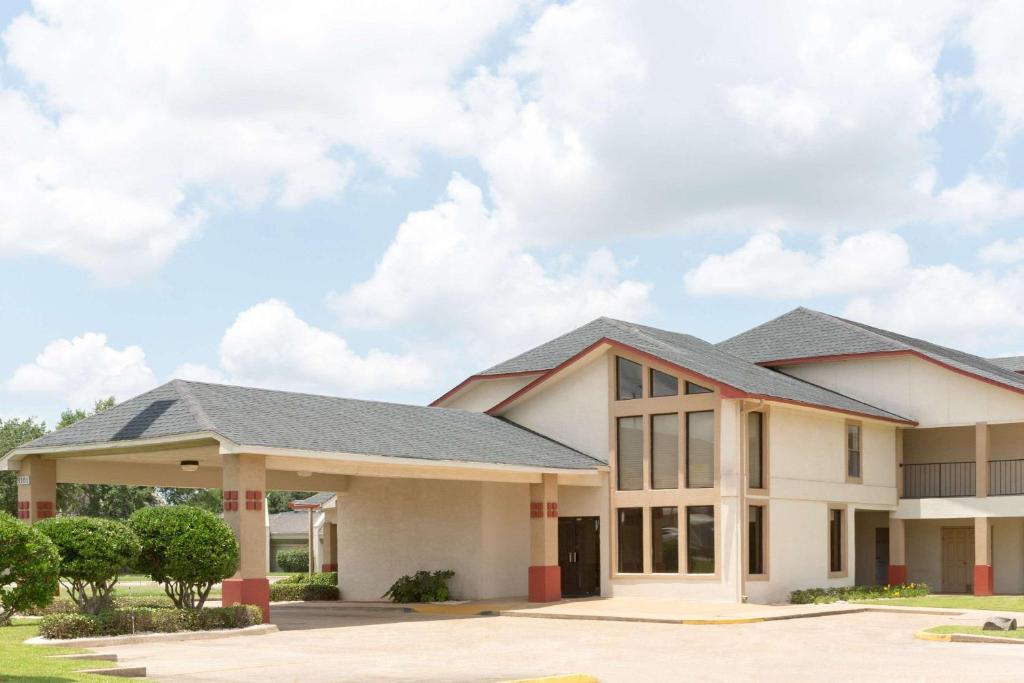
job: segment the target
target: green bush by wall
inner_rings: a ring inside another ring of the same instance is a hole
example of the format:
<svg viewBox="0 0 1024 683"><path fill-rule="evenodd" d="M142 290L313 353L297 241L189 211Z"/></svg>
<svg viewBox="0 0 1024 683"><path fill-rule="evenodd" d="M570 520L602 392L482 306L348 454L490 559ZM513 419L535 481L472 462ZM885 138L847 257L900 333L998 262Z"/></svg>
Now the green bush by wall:
<svg viewBox="0 0 1024 683"><path fill-rule="evenodd" d="M309 568L309 553L305 550L279 550L276 555L277 563L282 571L291 572L307 572Z"/></svg>

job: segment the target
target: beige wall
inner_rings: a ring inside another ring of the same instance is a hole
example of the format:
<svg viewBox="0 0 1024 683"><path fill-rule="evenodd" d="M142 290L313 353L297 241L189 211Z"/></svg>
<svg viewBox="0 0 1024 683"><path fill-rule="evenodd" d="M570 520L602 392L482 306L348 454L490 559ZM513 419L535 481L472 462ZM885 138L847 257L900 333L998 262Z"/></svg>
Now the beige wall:
<svg viewBox="0 0 1024 683"><path fill-rule="evenodd" d="M904 464L974 461L975 457L975 426L920 429L908 429L904 431Z"/></svg>
<svg viewBox="0 0 1024 683"><path fill-rule="evenodd" d="M923 427L971 424L978 422L1000 422L1024 420L1024 395L965 376L914 356L874 357L831 362L798 364L781 368L784 372L848 395L915 420Z"/></svg>
<svg viewBox="0 0 1024 683"><path fill-rule="evenodd" d="M607 360L602 355L561 378L549 380L550 386L539 386L536 392L504 413L504 417L516 423L570 446L604 462L608 462L609 450L608 435L609 429Z"/></svg>
<svg viewBox="0 0 1024 683"><path fill-rule="evenodd" d="M1024 422L990 425L990 460L1001 460L1024 459Z"/></svg>
<svg viewBox="0 0 1024 683"><path fill-rule="evenodd" d="M537 375L481 380L473 382L469 387L443 403L443 407L478 412L483 412L491 408L535 379Z"/></svg>
<svg viewBox="0 0 1024 683"><path fill-rule="evenodd" d="M398 576L421 570L453 569L457 572L450 584L454 597L464 599L522 596L527 595L527 569L529 561L529 487L524 484L513 484L354 477L347 492L338 497L338 537L339 583L344 598L352 600L377 600Z"/></svg>
<svg viewBox="0 0 1024 683"><path fill-rule="evenodd" d="M862 510L855 513L855 559L854 583L861 585L872 585L875 581L876 555L876 528L889 528L889 511L874 511ZM887 567L889 558L884 558Z"/></svg>
<svg viewBox="0 0 1024 683"><path fill-rule="evenodd" d="M941 590L942 565L941 532L942 527L974 527L974 519L931 519L927 520L910 520L906 523L908 580L928 583L936 591ZM992 556L994 580L995 593L1024 593L1024 519L1018 518L993 519Z"/></svg>

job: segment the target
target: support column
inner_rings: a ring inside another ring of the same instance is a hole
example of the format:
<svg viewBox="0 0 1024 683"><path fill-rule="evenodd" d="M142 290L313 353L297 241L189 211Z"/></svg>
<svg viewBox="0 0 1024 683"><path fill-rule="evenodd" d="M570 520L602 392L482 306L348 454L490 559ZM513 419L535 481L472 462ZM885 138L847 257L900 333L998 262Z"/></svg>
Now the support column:
<svg viewBox="0 0 1024 683"><path fill-rule="evenodd" d="M311 508L307 510L307 531L308 541L307 546L308 556L307 571L308 575L312 575L315 571L316 561L317 542L315 530L314 518L314 509Z"/></svg>
<svg viewBox="0 0 1024 683"><path fill-rule="evenodd" d="M269 582L267 578L266 533L264 514L266 474L264 456L245 454L226 454L222 456L223 472L224 520L233 529L240 546L240 568L232 578L224 580L222 586L222 605L227 606L238 604L258 605L263 611L264 623L268 623L270 618L270 601Z"/></svg>
<svg viewBox="0 0 1024 683"><path fill-rule="evenodd" d="M39 455L26 456L21 462L17 478L18 507L17 508L18 518L32 525L39 520L55 516L56 512L56 462L52 460L45 460Z"/></svg>
<svg viewBox="0 0 1024 683"><path fill-rule="evenodd" d="M974 589L974 594L984 596L993 594L994 578L992 563L992 543L990 518L975 518L975 530L974 534L975 544Z"/></svg>
<svg viewBox="0 0 1024 683"><path fill-rule="evenodd" d="M336 541L337 527L335 523L324 521L323 546L322 571L326 572L337 571L337 545Z"/></svg>
<svg viewBox="0 0 1024 683"><path fill-rule="evenodd" d="M558 563L558 497L557 474L543 474L541 483L530 485L531 562L528 576L529 594L528 598L530 602L553 602L561 599L560 570Z"/></svg>
<svg viewBox="0 0 1024 683"><path fill-rule="evenodd" d="M990 442L989 425L986 423L977 423L975 429L975 449L976 471L976 497L987 497L989 494L989 470Z"/></svg>
<svg viewBox="0 0 1024 683"><path fill-rule="evenodd" d="M889 527L889 557L888 576L887 580L889 585L896 585L906 583L907 579L905 527L905 520L893 517L890 512Z"/></svg>

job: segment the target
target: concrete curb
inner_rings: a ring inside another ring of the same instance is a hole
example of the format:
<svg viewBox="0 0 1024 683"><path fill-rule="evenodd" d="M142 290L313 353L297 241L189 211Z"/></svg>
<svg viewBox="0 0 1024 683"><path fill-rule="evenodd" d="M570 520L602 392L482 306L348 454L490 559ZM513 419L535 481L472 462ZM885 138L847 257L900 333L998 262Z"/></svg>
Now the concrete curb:
<svg viewBox="0 0 1024 683"><path fill-rule="evenodd" d="M564 675L556 675L541 677L521 679L516 679L502 682L504 683L599 683L598 679L592 676L583 674L566 674Z"/></svg>
<svg viewBox="0 0 1024 683"><path fill-rule="evenodd" d="M160 642L200 640L208 640L233 637L262 635L279 631L275 624L262 624L238 629L231 629L166 633L149 633L129 635L70 639L48 639L38 636L29 639L23 642L29 645L49 646L98 647Z"/></svg>
<svg viewBox="0 0 1024 683"><path fill-rule="evenodd" d="M647 617L634 617L610 615L567 614L561 613L539 613L515 610L497 612L501 616L556 619L610 621L683 625L737 625L820 617L860 613L868 611L864 608L856 607L847 609L837 609L828 611L810 612L759 617L732 617L689 619L682 619Z"/></svg>
<svg viewBox="0 0 1024 683"><path fill-rule="evenodd" d="M933 633L926 630L922 630L915 633L915 638L928 641L947 642L980 643L991 643L1024 645L1024 639L982 635L974 634L950 633Z"/></svg>

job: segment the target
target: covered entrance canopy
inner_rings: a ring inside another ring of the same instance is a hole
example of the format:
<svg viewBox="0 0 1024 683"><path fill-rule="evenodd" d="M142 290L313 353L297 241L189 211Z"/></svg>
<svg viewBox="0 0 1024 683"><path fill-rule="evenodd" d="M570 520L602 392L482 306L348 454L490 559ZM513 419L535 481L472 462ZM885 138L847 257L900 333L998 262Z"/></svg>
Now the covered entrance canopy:
<svg viewBox="0 0 1024 683"><path fill-rule="evenodd" d="M531 599L548 600L558 598L557 525L557 485L599 486L604 482L608 466L592 457L499 418L471 412L174 380L153 390L64 429L46 435L12 451L0 461L0 468L18 472L19 515L29 523L55 514L56 483L113 484L224 489L224 519L233 528L241 546L241 566L236 576L223 583L224 604L259 604L269 618L264 498L267 490L319 491L345 494L354 476L515 483L530 486L530 507L521 511L530 523L529 591Z"/></svg>

